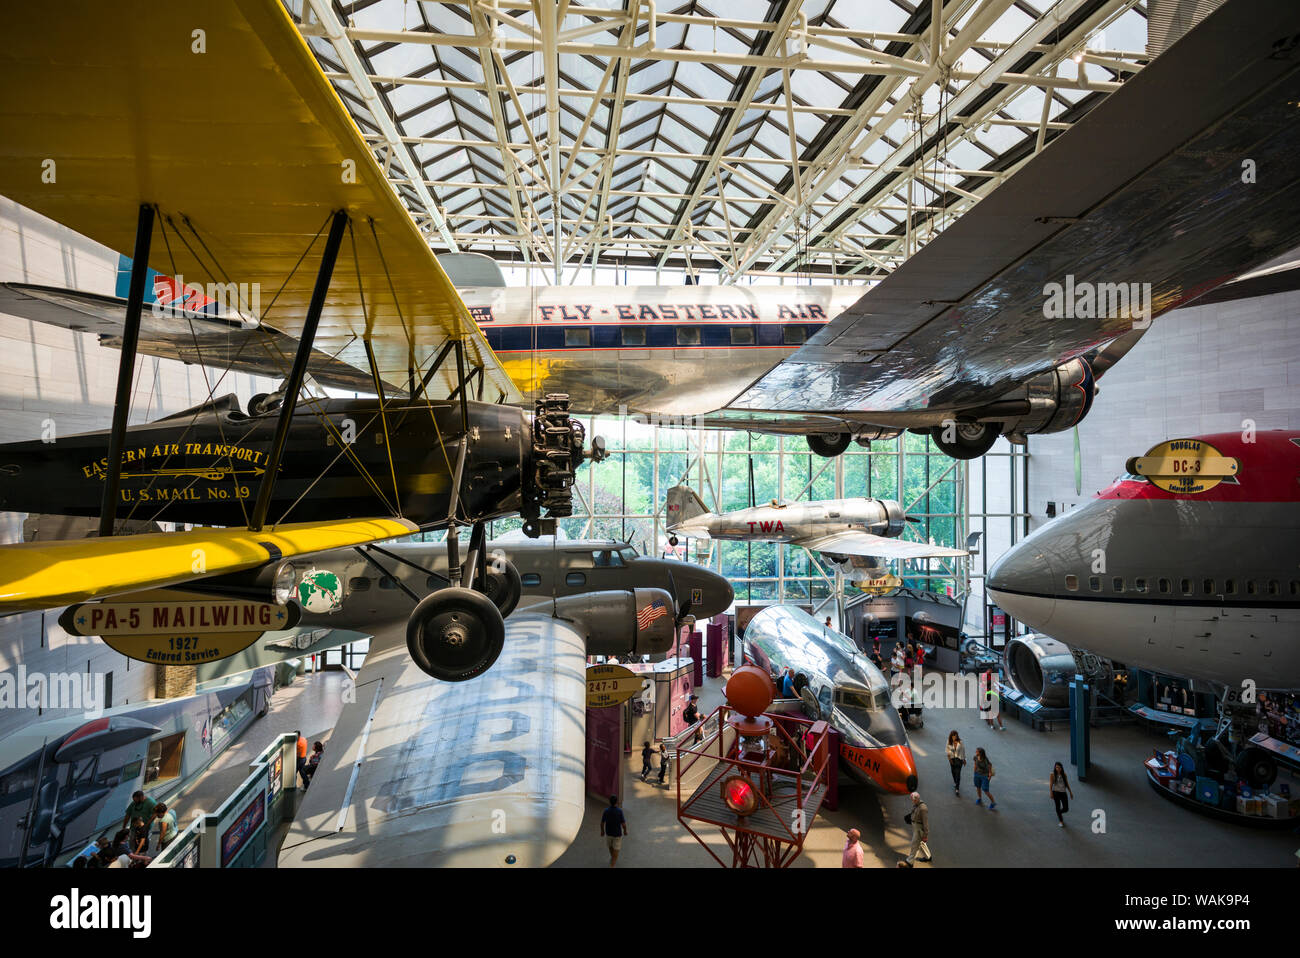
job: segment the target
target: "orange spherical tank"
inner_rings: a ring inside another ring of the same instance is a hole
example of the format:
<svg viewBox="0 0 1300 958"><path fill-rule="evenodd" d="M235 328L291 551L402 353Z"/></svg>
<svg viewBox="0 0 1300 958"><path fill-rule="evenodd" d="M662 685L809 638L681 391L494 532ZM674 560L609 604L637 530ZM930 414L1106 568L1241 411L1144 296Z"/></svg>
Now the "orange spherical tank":
<svg viewBox="0 0 1300 958"><path fill-rule="evenodd" d="M762 714L771 704L775 697L775 687L771 678L765 670L753 665L747 665L737 668L727 682L724 691L728 704L734 709L744 715L755 716Z"/></svg>

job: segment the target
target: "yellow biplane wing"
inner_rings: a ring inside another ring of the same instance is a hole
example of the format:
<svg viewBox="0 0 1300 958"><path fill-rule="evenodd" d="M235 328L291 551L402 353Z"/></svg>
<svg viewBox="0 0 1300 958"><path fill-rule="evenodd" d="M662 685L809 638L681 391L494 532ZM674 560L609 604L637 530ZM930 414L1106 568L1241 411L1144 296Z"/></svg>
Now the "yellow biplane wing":
<svg viewBox="0 0 1300 958"><path fill-rule="evenodd" d="M405 520L373 518L352 520L287 524L261 530L200 528L192 531L29 543L0 546L0 613L55 608L77 602L183 583L199 577L250 569L291 556L359 545L408 535L419 529Z"/></svg>
<svg viewBox="0 0 1300 958"><path fill-rule="evenodd" d="M343 238L314 348L370 373L364 342L371 342L381 380L405 388L409 375L451 339L464 342L467 362L484 370L484 400L519 402L519 395L279 0L71 1L53 10L26 3L7 10L0 40L0 193L116 251L131 253L140 204L155 204L162 220L155 227L149 265L167 275L182 274L187 283L222 284L234 306L289 337L300 334L323 244L322 229L332 211L347 211L351 235ZM435 399L454 389L453 363L428 388Z"/></svg>

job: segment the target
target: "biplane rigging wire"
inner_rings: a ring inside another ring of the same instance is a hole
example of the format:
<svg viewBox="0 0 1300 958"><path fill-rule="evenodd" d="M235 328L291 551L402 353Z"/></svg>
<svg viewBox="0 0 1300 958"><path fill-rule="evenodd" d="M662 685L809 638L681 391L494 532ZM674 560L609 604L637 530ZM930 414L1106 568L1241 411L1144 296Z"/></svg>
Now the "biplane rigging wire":
<svg viewBox="0 0 1300 958"><path fill-rule="evenodd" d="M307 404L326 430L340 442L341 452L308 488L309 492L342 456L346 455L378 497L385 507L395 515L399 515L362 463L358 460L348 444L344 443L340 433L333 427L333 423L315 407L319 400L315 397L311 397ZM173 221L168 216L167 221L177 233L178 239L183 243L190 254L207 272L209 276L221 275L229 282L228 275L217 260L188 217L182 216L182 220L194 235L199 244L213 261L210 267L189 243ZM302 253L259 320L259 326L293 277L323 232L326 224L330 221L327 218ZM278 355L279 363L282 373L287 359L275 341L258 340L260 344L274 363ZM227 367L214 384L209 384L209 401L215 396L215 392L231 369ZM201 412L196 412L181 434L182 439L193 429ZM176 266L175 259L164 230L164 240L174 272ZM251 340L251 336L242 342L232 358L237 360ZM242 434L237 442L242 443L257 427L253 425ZM150 521L157 521L157 517L167 508L167 504L163 503ZM198 483L200 477L196 477L183 488L188 490ZM139 506L139 499L128 514L127 518L132 517ZM245 518L247 523L247 512L243 500L238 500ZM227 438L219 419L218 428L223 441ZM193 321L187 318L192 338L195 336ZM372 426L377 416L372 416L363 429ZM291 509L302 501L303 495L289 507ZM288 513L288 509L277 521L283 522ZM152 489L157 481L156 477L147 488ZM349 343L342 347L332 358L336 357ZM195 341L196 355L201 352ZM163 464L171 460L169 453ZM207 382L207 373L205 368L204 377Z"/></svg>
<svg viewBox="0 0 1300 958"><path fill-rule="evenodd" d="M373 218L368 218L368 224L374 240L378 257L383 268L399 319L408 341L408 353L414 355L414 343L412 333L405 321L381 246ZM427 387L421 393L428 411L449 475L454 475L454 467L450 461L436 417L433 413ZM468 443L468 435L461 440ZM415 387L412 383L412 395Z"/></svg>
<svg viewBox="0 0 1300 958"><path fill-rule="evenodd" d="M373 330L366 304L353 224L350 218L347 225L350 244L352 249L358 294L361 306L366 349L377 391L382 388L377 364L373 358L373 350L370 342ZM379 402L379 411L393 486L394 500L399 516L401 512L400 492L396 477L386 413L386 397L380 391L376 397Z"/></svg>
<svg viewBox="0 0 1300 958"><path fill-rule="evenodd" d="M348 456L349 460L358 471L361 476L376 494L387 509L395 515L400 515L382 492L376 482L351 448L351 444L344 442L341 432L335 428L333 422L315 407L319 401L319 397L309 397L306 404L310 412L315 415L325 431L340 445L341 453ZM290 272L258 320L259 326L263 325L265 319L274 305L321 236L333 215L332 212L324 221L311 241L304 249ZM216 268L229 285L229 276L212 253L187 216L182 216L184 223L194 234L196 239L212 259ZM261 343L274 363L276 356L269 351L273 348L278 355L282 374L289 358L280 350L278 343L273 340L269 343L265 342ZM313 488L328 470L328 466L308 488ZM287 509L276 521L283 522L289 513ZM187 249L198 259L192 247L186 242ZM292 509L302 499L301 495L289 508ZM236 353L236 359L247 343L245 342ZM373 425L374 416L366 425ZM229 370L222 373L222 380ZM336 456L334 463L339 460ZM185 237L181 236L182 243ZM347 343L339 351L346 347ZM244 509L246 520L247 515ZM243 505L241 500L241 510Z"/></svg>
<svg viewBox="0 0 1300 958"><path fill-rule="evenodd" d="M159 214L158 219L160 234L163 240L171 270L171 274L174 278L179 275L174 253L167 235L166 227L169 222L175 230L175 224L171 222L170 217ZM200 362L200 371L207 388L207 398L210 403L214 399L216 385L211 383L206 366ZM201 357L192 320L185 316L188 330L195 345L196 355ZM181 434L178 440L184 440L196 422L199 415L197 411ZM128 511L126 518L131 519L135 514L143 500L137 499ZM155 475L144 489L148 491L153 491L161 476ZM158 517L166 507L165 503L154 513L153 517L145 521L158 522ZM208 268L197 255L187 242L186 247L194 258L207 270ZM218 429L223 443L228 442L221 424L218 419ZM183 489L187 490L191 488L199 481L197 475ZM165 468L167 463L171 461L172 454L168 453L159 469ZM183 295L180 300L180 315L185 315ZM249 520L241 499L240 501L241 510L244 514L245 524ZM184 243L184 238L177 229L178 239ZM252 432L251 428L241 439L246 437ZM208 276L213 275L208 269Z"/></svg>
<svg viewBox="0 0 1300 958"><path fill-rule="evenodd" d="M167 239L165 228L161 225L164 220L176 232L177 238L211 279L219 274L229 282L229 276L216 259L187 216L182 214L181 219L194 235L204 250L212 260L212 265L207 264L189 243L170 215L160 218L160 227L174 276L178 268L170 244ZM310 250L322 234L328 221L328 217L303 252L273 299L277 298L292 278ZM232 369L228 365L214 384L208 384L208 401L215 399L215 391ZM202 413L201 409L196 411L179 438L183 440L194 427ZM251 340L246 338L236 351L231 361L237 360ZM187 491L195 486L200 479L197 475L180 491ZM158 517L168 506L164 502L149 521L158 521ZM257 428L252 424L247 431L243 433L239 441L243 442ZM268 357L274 362L276 358L270 351L270 346L263 341L263 348L267 350ZM141 500L137 500L128 513L128 519L134 514ZM288 360L276 345L276 351L282 364ZM218 429L223 441L227 438L218 419ZM171 460L173 454L169 453L164 459L161 469ZM240 500L241 510L247 524L248 517L242 501ZM186 319L192 336L195 337L192 320ZM146 488L152 490L157 481L157 476ZM265 314L258 318L259 324ZM206 369L203 376L207 382Z"/></svg>

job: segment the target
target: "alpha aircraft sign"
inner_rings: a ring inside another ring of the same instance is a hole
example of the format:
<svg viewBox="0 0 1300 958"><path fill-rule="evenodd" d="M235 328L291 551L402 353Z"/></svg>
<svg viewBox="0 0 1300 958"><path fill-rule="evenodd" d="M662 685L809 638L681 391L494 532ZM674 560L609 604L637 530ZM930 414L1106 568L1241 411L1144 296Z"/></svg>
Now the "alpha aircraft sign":
<svg viewBox="0 0 1300 958"><path fill-rule="evenodd" d="M900 588L902 584L902 579L892 573L881 577L863 580L857 584L860 589L871 594L882 595Z"/></svg>
<svg viewBox="0 0 1300 958"><path fill-rule="evenodd" d="M182 593L154 591L102 602L81 603L67 608L58 620L65 631L74 636L97 636L116 651L137 661L168 665L194 665L223 659L242 651L266 632L293 629L301 615L296 607L238 599L226 599Z"/></svg>

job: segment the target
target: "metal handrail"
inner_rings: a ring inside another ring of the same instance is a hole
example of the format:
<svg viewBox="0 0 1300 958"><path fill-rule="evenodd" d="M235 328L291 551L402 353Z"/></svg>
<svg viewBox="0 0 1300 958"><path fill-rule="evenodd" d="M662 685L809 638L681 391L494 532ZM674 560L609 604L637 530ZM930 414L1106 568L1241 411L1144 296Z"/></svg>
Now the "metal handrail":
<svg viewBox="0 0 1300 958"><path fill-rule="evenodd" d="M802 810L804 804L805 788L809 795L816 789L829 768L832 758L828 755L820 769L813 769L812 764L817 752L817 745L810 749L790 735L780 722L774 721L773 729L804 759L797 769L775 768L765 763L752 761L728 754L734 745L724 747L722 733L727 726L725 717L735 710L723 704L704 721L716 720L716 730L695 748L681 748L678 742L677 756L679 764L677 777L678 805L680 810L682 781L701 758L709 758L737 769L768 777L770 781L794 781L796 806ZM775 715L770 717L810 728L816 723L804 717L789 715ZM791 841L798 841L798 837L780 816L776 816ZM760 789L759 796L770 811L773 807ZM716 755L710 750L716 740L718 748ZM683 755L692 756L682 765ZM828 742L829 728L824 734ZM813 775L810 781L805 779L809 774ZM694 726L686 732L693 732ZM802 834L806 834L806 824Z"/></svg>

